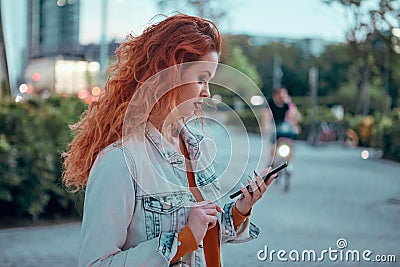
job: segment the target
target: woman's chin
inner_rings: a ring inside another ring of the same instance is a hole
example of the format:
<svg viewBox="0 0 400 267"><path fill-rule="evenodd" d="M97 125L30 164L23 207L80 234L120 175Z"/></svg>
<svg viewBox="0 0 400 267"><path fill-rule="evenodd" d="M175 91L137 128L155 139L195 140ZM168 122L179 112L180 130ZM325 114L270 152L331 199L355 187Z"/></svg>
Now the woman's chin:
<svg viewBox="0 0 400 267"><path fill-rule="evenodd" d="M196 112L195 110L192 110L190 111L181 112L179 115L179 116L184 119L187 119L194 116Z"/></svg>

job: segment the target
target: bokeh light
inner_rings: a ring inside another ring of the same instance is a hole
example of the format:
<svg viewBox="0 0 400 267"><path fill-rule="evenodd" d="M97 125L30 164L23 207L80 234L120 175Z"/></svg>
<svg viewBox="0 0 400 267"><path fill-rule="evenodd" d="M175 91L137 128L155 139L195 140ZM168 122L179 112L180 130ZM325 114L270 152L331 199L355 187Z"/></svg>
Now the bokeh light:
<svg viewBox="0 0 400 267"><path fill-rule="evenodd" d="M41 77L39 72L36 72L32 74L32 81L37 82L39 81Z"/></svg>
<svg viewBox="0 0 400 267"><path fill-rule="evenodd" d="M361 153L361 158L365 160L369 158L369 151L367 150L363 150Z"/></svg>
<svg viewBox="0 0 400 267"><path fill-rule="evenodd" d="M19 87L19 92L23 94L27 93L29 90L29 89L28 85L24 84L21 84Z"/></svg>
<svg viewBox="0 0 400 267"><path fill-rule="evenodd" d="M99 96L101 92L101 91L100 87L96 86L92 88L91 92L93 96Z"/></svg>
<svg viewBox="0 0 400 267"><path fill-rule="evenodd" d="M83 99L84 99L88 98L89 94L90 93L86 90L80 90L78 93L78 98L82 100Z"/></svg>

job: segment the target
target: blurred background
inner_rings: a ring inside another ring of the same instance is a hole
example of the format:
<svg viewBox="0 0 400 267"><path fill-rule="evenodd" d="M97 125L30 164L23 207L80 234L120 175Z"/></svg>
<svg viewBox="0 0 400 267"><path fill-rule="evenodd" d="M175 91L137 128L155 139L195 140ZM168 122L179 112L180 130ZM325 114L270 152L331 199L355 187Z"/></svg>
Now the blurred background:
<svg viewBox="0 0 400 267"><path fill-rule="evenodd" d="M296 168L291 191L292 203L298 203L295 192L303 194L301 181L324 187L327 182L319 179L330 175L343 163L344 175L352 173L352 177L344 179L342 186L330 192L341 195L345 186L359 190L361 181L351 179L360 176L383 195L380 203L388 203L393 207L383 213L390 213L391 230L400 222L400 182L399 178L400 142L400 2L388 0L309 0L305 1L287 0L276 1L246 0L152 0L142 1L120 0L1 0L0 6L0 227L6 229L17 226L52 224L69 221L79 221L82 214L83 192L72 194L66 192L60 181L62 163L60 155L73 136L68 126L78 121L81 113L104 92L105 70L114 59L114 51L128 34L139 35L150 23L163 19L158 14L170 15L177 11L209 18L217 23L223 35L224 45L220 62L240 70L253 80L266 98L271 96L274 88L281 85L286 88L301 116L294 160ZM256 117L261 116L261 106L265 103L254 92L241 88L250 102L244 102L231 92L214 86L210 88L212 96L236 110L249 131L257 136L259 127ZM308 170L313 161L321 164L313 173L315 179L302 179L302 172ZM394 243L400 241L399 230L388 238ZM0 266L13 266L10 255ZM371 197L362 193L368 207ZM374 184L377 175L384 187ZM309 205L323 202L317 197ZM319 162L323 156L328 156L327 161ZM372 167L370 173L360 171ZM78 223L74 233L80 232Z"/></svg>

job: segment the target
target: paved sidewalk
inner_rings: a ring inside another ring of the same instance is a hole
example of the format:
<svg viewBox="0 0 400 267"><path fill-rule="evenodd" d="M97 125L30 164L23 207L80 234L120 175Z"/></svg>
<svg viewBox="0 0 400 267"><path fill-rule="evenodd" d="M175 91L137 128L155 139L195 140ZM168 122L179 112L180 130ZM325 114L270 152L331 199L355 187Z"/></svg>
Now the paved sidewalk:
<svg viewBox="0 0 400 267"><path fill-rule="evenodd" d="M77 260L79 245L79 241L80 223L70 223L50 226L45 226L25 227L0 230L0 267L71 267L78 266Z"/></svg>

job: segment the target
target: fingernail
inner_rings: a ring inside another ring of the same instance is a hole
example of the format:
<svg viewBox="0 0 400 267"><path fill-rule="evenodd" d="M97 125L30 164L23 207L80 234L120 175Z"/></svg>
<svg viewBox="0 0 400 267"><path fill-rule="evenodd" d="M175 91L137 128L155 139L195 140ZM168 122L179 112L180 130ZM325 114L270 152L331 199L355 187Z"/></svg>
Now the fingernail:
<svg viewBox="0 0 400 267"><path fill-rule="evenodd" d="M240 183L240 187L243 188L245 188L245 185L242 183Z"/></svg>
<svg viewBox="0 0 400 267"><path fill-rule="evenodd" d="M256 176L260 176L259 175L254 169L254 173Z"/></svg>

